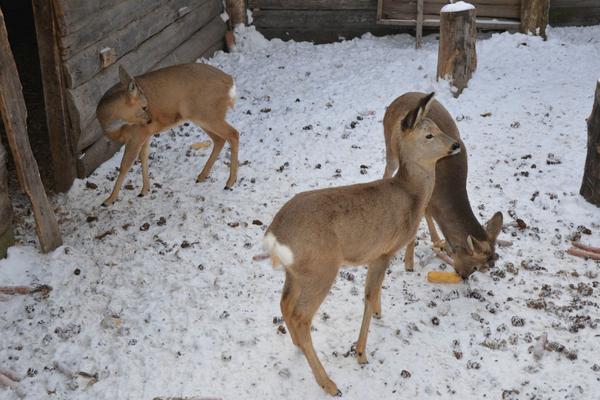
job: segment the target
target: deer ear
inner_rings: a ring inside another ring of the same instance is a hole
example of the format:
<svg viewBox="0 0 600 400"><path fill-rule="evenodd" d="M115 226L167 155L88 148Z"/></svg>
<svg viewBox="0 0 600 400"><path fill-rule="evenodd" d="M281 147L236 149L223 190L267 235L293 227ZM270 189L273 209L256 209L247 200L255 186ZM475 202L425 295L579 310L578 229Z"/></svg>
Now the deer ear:
<svg viewBox="0 0 600 400"><path fill-rule="evenodd" d="M503 216L501 212L496 212L492 218L486 223L485 228L488 237L491 241L495 241L501 231L503 222Z"/></svg>
<svg viewBox="0 0 600 400"><path fill-rule="evenodd" d="M404 131L412 129L417 125L425 118L434 99L435 93L436 92L432 92L421 99L416 107L407 114L403 119L401 124L403 132Z"/></svg>
<svg viewBox="0 0 600 400"><path fill-rule="evenodd" d="M120 65L119 68L119 73L120 81L124 88L126 88L128 96L131 98L135 98L140 95L140 91L138 86L134 78L126 71L124 67Z"/></svg>
<svg viewBox="0 0 600 400"><path fill-rule="evenodd" d="M472 236L470 235L468 235L466 243L467 243L467 247L466 249L468 254L471 256L474 254L475 250L475 248L473 240L474 240Z"/></svg>

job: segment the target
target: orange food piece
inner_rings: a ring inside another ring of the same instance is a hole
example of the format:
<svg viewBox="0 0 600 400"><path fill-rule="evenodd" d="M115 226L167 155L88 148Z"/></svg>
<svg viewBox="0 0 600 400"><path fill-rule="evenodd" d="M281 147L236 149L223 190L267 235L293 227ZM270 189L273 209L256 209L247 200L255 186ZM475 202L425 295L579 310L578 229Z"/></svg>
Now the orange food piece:
<svg viewBox="0 0 600 400"><path fill-rule="evenodd" d="M204 142L199 142L191 144L190 147L193 149L200 149L208 147L210 147L211 143L210 141L202 141Z"/></svg>
<svg viewBox="0 0 600 400"><path fill-rule="evenodd" d="M427 274L428 281L432 283L460 283L462 280L461 276L454 272L438 271L432 271Z"/></svg>

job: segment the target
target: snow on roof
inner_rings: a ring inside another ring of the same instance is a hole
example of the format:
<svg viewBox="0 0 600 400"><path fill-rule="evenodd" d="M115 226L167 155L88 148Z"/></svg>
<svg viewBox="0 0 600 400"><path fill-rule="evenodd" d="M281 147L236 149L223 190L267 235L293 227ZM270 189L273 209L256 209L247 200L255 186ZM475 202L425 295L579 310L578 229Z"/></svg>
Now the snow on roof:
<svg viewBox="0 0 600 400"><path fill-rule="evenodd" d="M472 4L462 1L458 1L458 2L450 4L445 5L441 10L440 12L457 12L475 9L475 8Z"/></svg>

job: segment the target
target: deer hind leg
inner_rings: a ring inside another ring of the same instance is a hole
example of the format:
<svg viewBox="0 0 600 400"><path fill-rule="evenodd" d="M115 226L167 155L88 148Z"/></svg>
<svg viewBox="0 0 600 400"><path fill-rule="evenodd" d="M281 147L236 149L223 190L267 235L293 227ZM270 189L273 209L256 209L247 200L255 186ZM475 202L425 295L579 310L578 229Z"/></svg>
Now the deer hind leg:
<svg viewBox="0 0 600 400"><path fill-rule="evenodd" d="M284 321L288 327L293 344L299 347L299 343L296 332L292 323L292 319L294 308L300 294L300 286L295 283L293 275L286 269L286 276L281 298L280 305Z"/></svg>
<svg viewBox="0 0 600 400"><path fill-rule="evenodd" d="M406 247L404 259L405 270L411 272L414 270L414 250L416 241L416 237L414 237L407 245Z"/></svg>
<svg viewBox="0 0 600 400"><path fill-rule="evenodd" d="M215 147L213 148L213 152L199 176L197 181L202 181L207 177L218 155L223 147L224 141L229 143L231 152L230 161L230 174L226 184L225 189L230 189L237 180L239 140L239 134L237 130L225 121L223 121L207 124L203 124L202 127L211 137L215 142ZM220 140L216 140L217 136Z"/></svg>
<svg viewBox="0 0 600 400"><path fill-rule="evenodd" d="M150 189L148 161L149 157L149 150L151 138L151 135L142 146L139 156L142 168L143 186L141 191L138 197L142 197L148 194Z"/></svg>
<svg viewBox="0 0 600 400"><path fill-rule="evenodd" d="M126 143L123 157L121 161L119 172L113 191L109 197L103 203L104 206L112 205L118 197L122 185L126 175L129 170L138 156L146 138L145 136L139 135L132 135L131 139Z"/></svg>
<svg viewBox="0 0 600 400"><path fill-rule="evenodd" d="M298 297L290 299L287 313L289 313L289 309L293 309L291 317L287 314L286 322L290 330L296 338L298 345L303 352L318 384L330 395L342 395L335 383L329 377L319 359L313 346L311 334L311 323L314 315L328 293L337 273L338 268L332 268L333 271L326 276L319 276L312 279L308 279L301 277L296 277L290 282L292 294L295 290L299 290ZM294 288L298 285L298 289Z"/></svg>
<svg viewBox="0 0 600 400"><path fill-rule="evenodd" d="M225 143L225 139L224 139L217 134L203 127L205 131L213 141L213 148L209 157L201 172L197 177L196 182L201 182L205 181L209 174Z"/></svg>
<svg viewBox="0 0 600 400"><path fill-rule="evenodd" d="M380 297L381 287L389 261L389 257L385 256L368 265L368 269L365 287L364 312L359 337L356 348L359 363L364 364L368 363L366 352L366 346L369 327L372 314L378 306L381 313L380 306Z"/></svg>

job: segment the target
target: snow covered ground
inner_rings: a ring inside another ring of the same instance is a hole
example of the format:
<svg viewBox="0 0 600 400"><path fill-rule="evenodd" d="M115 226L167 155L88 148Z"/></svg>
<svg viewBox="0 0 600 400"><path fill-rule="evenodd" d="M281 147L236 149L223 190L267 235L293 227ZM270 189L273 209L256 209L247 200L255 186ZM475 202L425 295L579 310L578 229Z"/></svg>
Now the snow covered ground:
<svg viewBox="0 0 600 400"><path fill-rule="evenodd" d="M210 150L189 150L189 144L207 137L191 126L177 128L153 140L150 166L153 189L151 197L136 198L142 183L138 164L128 176L127 187L112 208L99 206L112 188L122 153L117 154L87 180L77 181L69 193L52 198L66 244L48 256L38 253L31 215L26 208L18 209L19 242L0 263L0 285L49 284L54 288L47 299L15 295L0 303L0 367L19 372L28 399L151 399L157 396L193 396L229 399L310 399L327 397L316 383L303 356L278 329L283 274L266 263L252 262L266 227L282 204L298 191L379 179L384 169L383 117L386 106L405 91L437 91L437 97L455 116L470 153L469 191L473 207L482 222L501 209L506 223L500 238L514 241L513 247L500 249L496 268L458 285L427 284L425 272L441 268L437 258L412 273L404 272L400 256L396 258L383 285L383 320L373 320L368 345L370 364L360 367L351 351L360 326L365 269L344 269L314 320L313 340L322 362L347 399L383 398L538 399L597 399L600 388L599 263L564 255L573 237L580 235L583 242L600 245L600 210L578 196L586 150L586 123L600 71L600 25L595 27L550 29L548 41L517 34L497 34L478 43L479 68L459 100L453 98L446 83L435 81L437 43L434 36L426 37L423 49L416 51L412 36L370 37L326 45L265 40L250 28L238 33L238 53L217 55L208 61L236 77L239 101L228 118L241 132L239 181L233 192L222 190L229 171L223 154L206 183L193 183ZM431 253L423 223L416 255L426 259ZM83 371L97 376L69 378L56 367L56 361L62 370ZM547 347L532 353L541 334L548 337ZM16 393L0 388L1 399L17 399ZM523 230L515 226L517 217L527 223Z"/></svg>

